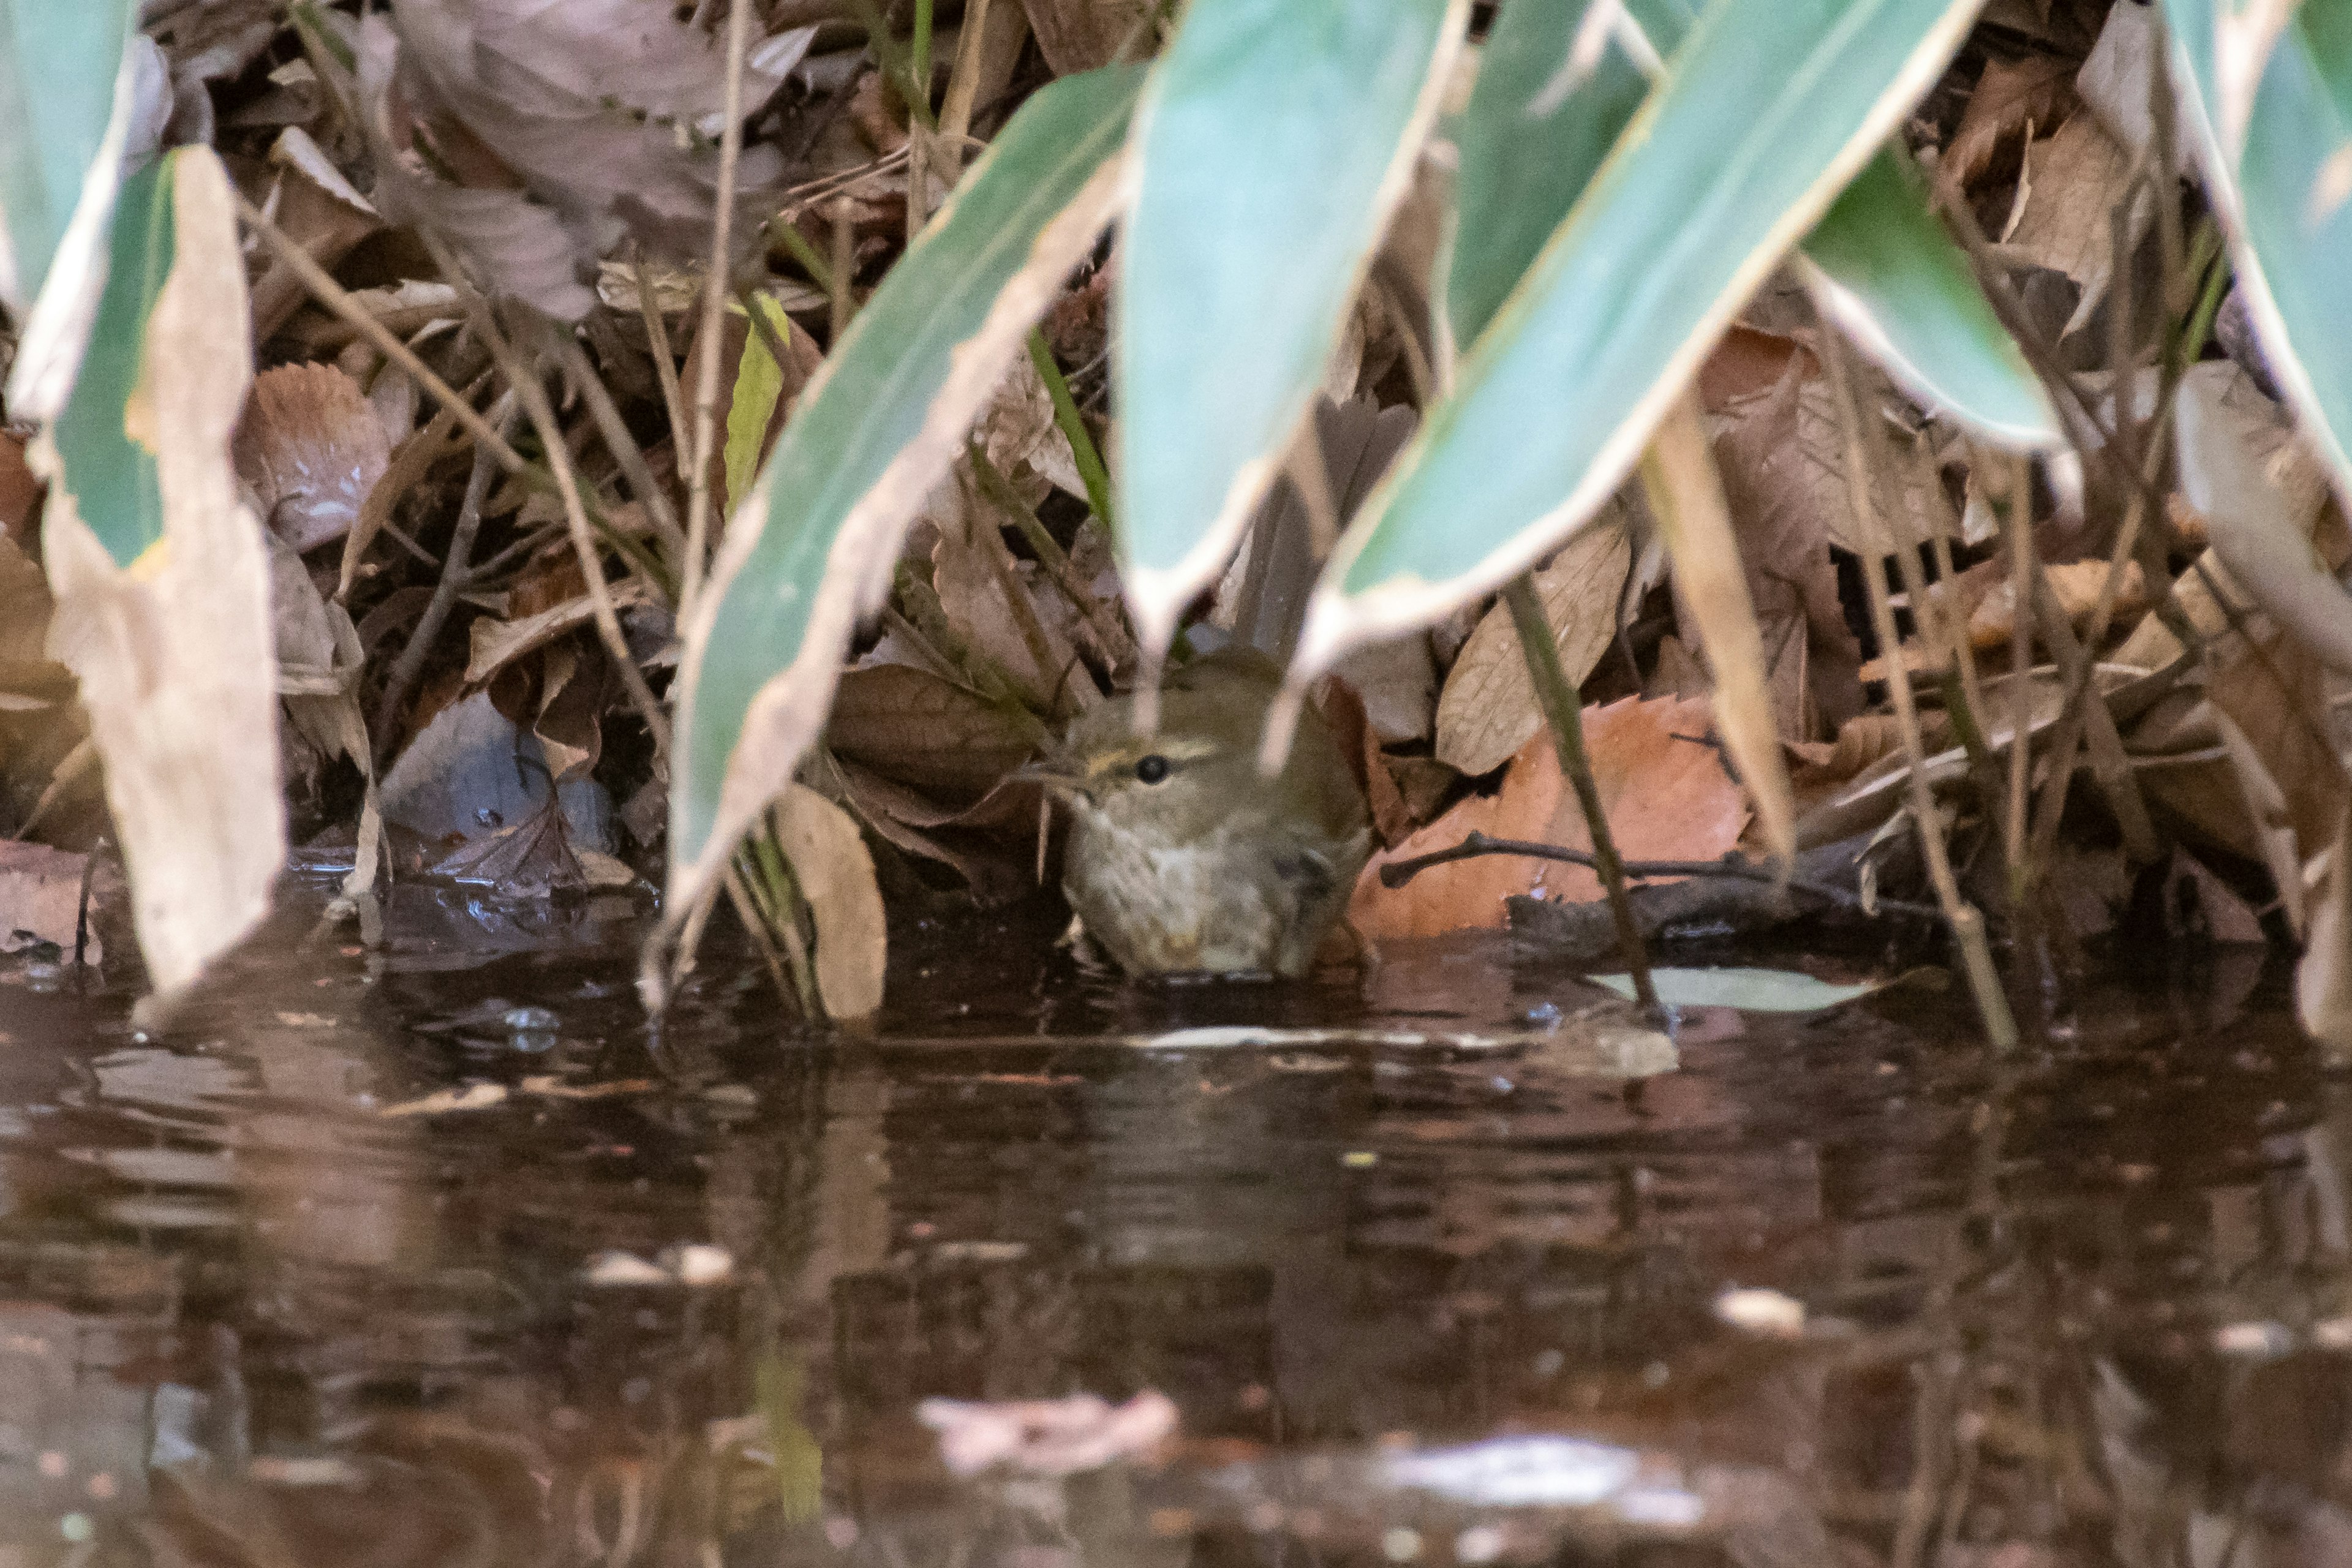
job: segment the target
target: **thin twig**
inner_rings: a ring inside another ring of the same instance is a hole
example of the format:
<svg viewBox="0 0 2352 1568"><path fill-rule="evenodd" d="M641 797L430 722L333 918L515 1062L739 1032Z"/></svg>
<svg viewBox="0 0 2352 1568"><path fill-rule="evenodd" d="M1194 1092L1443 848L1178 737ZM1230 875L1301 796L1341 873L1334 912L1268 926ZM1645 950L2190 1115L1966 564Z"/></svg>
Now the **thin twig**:
<svg viewBox="0 0 2352 1568"><path fill-rule="evenodd" d="M1927 756L1909 682L1900 673L1900 642L1885 576L1884 557L1875 546L1863 552L1861 563L1880 647L1899 667L1888 683L1908 763L1909 809L1929 876L1964 961L1963 966L1988 1037L1997 1052L2015 1047L2018 1030L1993 963L1981 915L1961 897L1927 772ZM1851 509L1869 539L1883 540L1888 535L1876 518L1860 415L1843 340L1833 332L1822 335L1822 353L1844 431L1846 483Z"/></svg>
<svg viewBox="0 0 2352 1568"><path fill-rule="evenodd" d="M1092 510L1107 529L1116 530L1111 486L1107 468L1042 331L1032 330L1028 347L1033 363L1052 399L1057 425L1068 441Z"/></svg>
<svg viewBox="0 0 2352 1568"><path fill-rule="evenodd" d="M1116 666L1133 655L1133 641L1082 581L1070 557L1048 531L1034 511L988 458L983 445L976 440L969 444L970 460L984 493L1013 518L1033 551L1066 597L1093 631L1105 659Z"/></svg>
<svg viewBox="0 0 2352 1568"><path fill-rule="evenodd" d="M601 641L655 742L657 756L666 758L670 745L667 721L629 648L605 579L569 453L544 389L529 374L515 383L527 413L552 460L575 552L581 566Z"/></svg>
<svg viewBox="0 0 2352 1568"><path fill-rule="evenodd" d="M1541 842L1496 838L1474 830L1457 846L1384 865L1378 873L1383 887L1400 888L1421 872L1448 863L1487 856L1506 855L1548 859L1599 870L1592 853ZM1717 878L1777 886L1782 882L1779 870L1729 856L1712 861L1650 860L1619 861L1623 876L1634 881L1690 878ZM1785 885L1848 908L1869 912L1896 912L1942 921L1941 907L1879 897L1865 900L1858 889L1794 876Z"/></svg>
<svg viewBox="0 0 2352 1568"><path fill-rule="evenodd" d="M1641 1006L1654 1016L1662 1012L1639 929L1627 897L1624 868L1615 846L1584 743L1580 720L1581 696L1565 672L1531 572L1522 572L1504 590L1535 694L1552 731L1559 765L1574 787L1593 846L1592 859L1606 893L1622 952Z"/></svg>
<svg viewBox="0 0 2352 1568"><path fill-rule="evenodd" d="M556 336L559 356L588 406L603 441L645 507L648 520L674 559L682 559L687 542L667 492L655 479L650 467L603 381L574 338L561 331Z"/></svg>
<svg viewBox="0 0 2352 1568"><path fill-rule="evenodd" d="M655 298L651 279L640 256L632 263L638 293L641 318L646 328L650 349L671 432L672 451L680 462L690 454L692 428L685 404L665 318Z"/></svg>
<svg viewBox="0 0 2352 1568"><path fill-rule="evenodd" d="M374 731L378 751L388 745L407 692L421 673L435 639L472 577L471 552L497 465L488 448L477 443L472 469L432 597L391 669L377 706ZM511 424L513 394L502 397L496 408L501 425Z"/></svg>
<svg viewBox="0 0 2352 1568"><path fill-rule="evenodd" d="M748 43L750 0L730 0L719 169L714 206L712 248L705 282L702 316L696 342L699 350L689 473L688 518L677 613L681 625L692 616L702 591L710 524L710 466L716 448L715 415L723 338L724 310L731 268L731 217L742 137L740 117L744 60Z"/></svg>

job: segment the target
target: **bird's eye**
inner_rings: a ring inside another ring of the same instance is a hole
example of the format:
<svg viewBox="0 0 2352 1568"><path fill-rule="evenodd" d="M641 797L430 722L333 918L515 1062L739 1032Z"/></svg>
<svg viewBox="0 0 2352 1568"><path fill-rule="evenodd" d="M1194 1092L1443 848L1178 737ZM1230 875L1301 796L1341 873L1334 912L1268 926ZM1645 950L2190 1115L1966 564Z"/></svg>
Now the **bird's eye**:
<svg viewBox="0 0 2352 1568"><path fill-rule="evenodd" d="M1171 765L1166 757L1153 752L1141 757L1135 765L1135 775L1139 781L1146 784L1157 784L1168 777L1171 770Z"/></svg>

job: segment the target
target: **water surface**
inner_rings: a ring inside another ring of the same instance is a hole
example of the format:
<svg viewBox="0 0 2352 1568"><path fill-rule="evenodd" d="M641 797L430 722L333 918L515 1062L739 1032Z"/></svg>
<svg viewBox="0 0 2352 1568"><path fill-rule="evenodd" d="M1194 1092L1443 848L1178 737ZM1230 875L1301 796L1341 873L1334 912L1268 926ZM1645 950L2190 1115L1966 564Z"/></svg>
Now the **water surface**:
<svg viewBox="0 0 2352 1568"><path fill-rule="evenodd" d="M530 913L406 889L373 950L302 893L170 1029L136 1032L130 989L0 959L0 1564L956 1564L956 1568L1491 1561L1636 1564L2273 1565L2352 1562L2352 1294L2347 1291L2347 1085L2321 1072L2259 954L2222 954L2148 990L2099 992L2011 1065L1987 1060L1958 996L1905 989L1815 1018L1685 1019L1678 1070L1635 1083L1597 1072L1583 1018L1598 993L1494 940L1391 952L1377 973L1297 986L1124 987L1058 953L1047 917L968 917L902 933L887 1015L870 1038L815 1037L791 1022L755 965L717 949L657 1036L631 992L639 915L625 900ZM1066 1476L1013 1467L952 1475L924 1403L1143 1394L1173 1402L1175 1435L1134 1458ZM1171 1029L1348 1030L1182 1049Z"/></svg>

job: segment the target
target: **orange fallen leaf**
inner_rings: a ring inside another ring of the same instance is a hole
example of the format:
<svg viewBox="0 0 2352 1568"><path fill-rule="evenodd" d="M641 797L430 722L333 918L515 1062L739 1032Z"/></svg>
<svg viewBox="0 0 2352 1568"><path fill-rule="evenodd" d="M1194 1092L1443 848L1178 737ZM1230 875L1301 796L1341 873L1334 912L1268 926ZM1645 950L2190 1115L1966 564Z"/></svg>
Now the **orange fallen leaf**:
<svg viewBox="0 0 2352 1568"><path fill-rule="evenodd" d="M1425 870L1401 889L1385 889L1377 876L1382 865L1455 846L1473 831L1589 850L1591 836L1556 760L1551 735L1541 731L1512 759L1497 794L1471 797L1371 861L1360 879L1350 904L1349 918L1361 934L1375 940L1505 925L1507 898L1519 893L1584 901L1602 896L1598 879L1585 868L1551 861L1496 855ZM1703 742L1711 723L1710 705L1705 699L1630 699L1584 710L1584 730L1601 797L1620 851L1628 859L1712 859L1734 848L1749 816L1746 795L1726 772L1714 747Z"/></svg>

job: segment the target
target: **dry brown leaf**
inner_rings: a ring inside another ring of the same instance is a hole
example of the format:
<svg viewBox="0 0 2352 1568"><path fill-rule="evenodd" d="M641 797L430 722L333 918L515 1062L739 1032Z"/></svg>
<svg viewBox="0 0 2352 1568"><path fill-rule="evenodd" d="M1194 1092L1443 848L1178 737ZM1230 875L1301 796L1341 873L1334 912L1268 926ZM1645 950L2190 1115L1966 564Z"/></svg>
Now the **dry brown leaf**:
<svg viewBox="0 0 2352 1568"><path fill-rule="evenodd" d="M26 463L25 441L0 430L0 537L28 553L37 548L35 538L43 490L42 484Z"/></svg>
<svg viewBox="0 0 2352 1568"><path fill-rule="evenodd" d="M1096 68L1110 63L1122 43L1134 34L1153 9L1147 0L1023 0L1040 51L1056 77Z"/></svg>
<svg viewBox="0 0 2352 1568"><path fill-rule="evenodd" d="M590 774L601 754L601 717L605 705L607 665L601 649L583 650L577 637L550 645L541 661L539 700L531 731L539 739L553 778L557 783Z"/></svg>
<svg viewBox="0 0 2352 1568"><path fill-rule="evenodd" d="M228 445L251 374L245 269L239 254L229 182L216 156L195 146L173 155L176 260L150 315L138 391L151 412L163 520L163 542L134 568L120 571L61 485L53 489L43 527L49 582L58 600L50 646L79 679L132 889L134 922L158 994L175 994L260 920L285 858L268 565L261 526L238 501ZM38 448L44 468L57 474L58 455L45 436Z"/></svg>
<svg viewBox="0 0 2352 1568"><path fill-rule="evenodd" d="M815 928L814 962L819 993L827 1016L835 1019L866 1018L880 1007L884 991L886 941L884 910L871 859L852 817L816 792L795 782L775 804L772 813L777 841L791 867L798 890L809 908Z"/></svg>
<svg viewBox="0 0 2352 1568"><path fill-rule="evenodd" d="M2109 216L2125 197L2132 157L2094 114L2076 113L2053 136L2026 149L2032 189L2008 244L2035 264L2063 272L2082 287L2081 298L2061 337L2080 329L2105 297L2113 274L2114 246ZM2127 241L2135 246L2154 216L2143 190L2133 201Z"/></svg>
<svg viewBox="0 0 2352 1568"><path fill-rule="evenodd" d="M2047 128L2072 112L2076 102L2074 62L2061 56L2035 52L2014 60L1990 59L1981 75L1960 123L1938 164L1938 176L1964 189L1973 184L1992 163L2002 141L2022 132L2029 123Z"/></svg>
<svg viewBox="0 0 2352 1568"><path fill-rule="evenodd" d="M1715 443L1715 453L1763 647L1774 728L1781 739L1805 741L1830 733L1862 708L1859 645L1844 618L1829 545L1840 521L1853 533L1840 439L1807 424L1808 392L1827 392L1825 380L1801 380L1801 362L1795 362L1771 394L1739 405L1732 424ZM1678 624L1686 646L1702 646L1690 595L1678 595Z"/></svg>
<svg viewBox="0 0 2352 1568"><path fill-rule="evenodd" d="M1769 697L1769 677L1758 620L1739 561L1739 546L1724 490L1696 403L1687 394L1659 425L1643 465L1645 483L1673 569L1678 616L1686 611L1706 648L1714 684L1716 730L1755 802L1765 842L1781 858L1794 855L1794 814Z"/></svg>
<svg viewBox="0 0 2352 1568"><path fill-rule="evenodd" d="M1436 714L1435 755L1465 774L1482 775L1503 764L1542 728L1542 721L1508 606L1497 603L1482 618L1447 678ZM1618 600L1631 565L1631 548L1622 502L1615 501L1536 573L1536 585L1566 674L1572 683L1582 684L1616 636Z"/></svg>
<svg viewBox="0 0 2352 1568"><path fill-rule="evenodd" d="M69 952L74 949L80 908L80 891L88 856L59 851L48 846L0 838L0 952L13 952L36 942L50 942ZM95 930L91 931L86 956L96 962L101 952Z"/></svg>
<svg viewBox="0 0 2352 1568"><path fill-rule="evenodd" d="M1794 365L1801 377L1818 376L1820 368L1813 353L1792 337L1737 323L1726 331L1698 371L1698 385L1702 405L1710 414L1724 415L1744 401L1769 394L1781 384Z"/></svg>
<svg viewBox="0 0 2352 1568"><path fill-rule="evenodd" d="M1552 738L1546 732L1532 739L1512 761L1499 793L1469 798L1372 860L1358 881L1349 915L1358 931L1375 940L1507 924L1507 899L1523 894L1583 900L1601 896L1597 878L1581 868L1544 860L1491 856L1425 870L1400 889L1381 887L1377 874L1382 865L1454 846L1474 829L1502 838L1529 839L1580 849L1591 848L1590 832L1558 766ZM1704 700L1627 700L1586 710L1583 719L1588 752L1616 846L1627 859L1711 860L1734 848L1748 818L1748 801L1707 740L1711 713Z"/></svg>
<svg viewBox="0 0 2352 1568"><path fill-rule="evenodd" d="M939 537L932 549L932 585L950 621L972 654L987 661L1049 710L1065 714L1090 704L1097 690L1080 663L1072 639L1077 623L1076 612L1034 562L1016 561L1003 542L997 509L976 492L961 465L936 492L929 516Z"/></svg>
<svg viewBox="0 0 2352 1568"><path fill-rule="evenodd" d="M847 671L842 678L828 723L827 739L836 752L886 777L909 784L950 801L975 802L1034 753L1038 731L976 693L929 671L907 665L886 664Z"/></svg>
<svg viewBox="0 0 2352 1568"><path fill-rule="evenodd" d="M484 617L474 622L470 630L470 654L465 679L468 686L479 685L516 659L592 621L594 612L593 603L584 593L554 605L509 621ZM617 610L646 602L643 584L634 576L609 584L609 596Z"/></svg>
<svg viewBox="0 0 2352 1568"><path fill-rule="evenodd" d="M718 164L716 121L723 112L725 60L718 37L667 7L631 0L397 0L389 29L373 16L362 26L361 75L371 123L380 145L378 197L394 217L424 211L458 238L495 283L565 320L578 320L595 300L577 277L627 229L666 252L690 256L708 244ZM411 140L386 113L397 28L400 98L420 114L441 167L461 172L475 187L522 184L528 191L458 187L423 175L402 162ZM743 82L745 108L762 105L815 35L807 27L755 46ZM744 148L737 176L738 201L752 211L782 173L782 153L756 141Z"/></svg>
<svg viewBox="0 0 2352 1568"><path fill-rule="evenodd" d="M2326 1049L2332 1066L2352 1059L2352 808L2341 819L2328 856L2323 881L2310 903L2306 944L2296 973L2296 1007L2301 1023Z"/></svg>
<svg viewBox="0 0 2352 1568"><path fill-rule="evenodd" d="M1985 574L1983 588L1969 612L1968 625L1971 646L1988 651L2011 646L2017 608L2012 579L1999 563L1984 563L1994 569ZM2078 635L2086 631L2109 573L2107 561L2087 560L2044 568L2051 591ZM2147 609L2150 601L2145 574L2137 561L2125 563L2111 616L2110 627L2124 626Z"/></svg>
<svg viewBox="0 0 2352 1568"><path fill-rule="evenodd" d="M2296 638L2272 628L2253 636L2210 679L2206 693L2215 709L2233 721L2284 797L2285 819L2295 834L2297 863L2316 854L2333 839L2352 785L2348 786L2338 738L2328 727L2336 685L2319 658Z"/></svg>
<svg viewBox="0 0 2352 1568"><path fill-rule="evenodd" d="M266 523L299 553L341 537L354 526L366 498L390 465L391 452L383 429L363 391L348 374L328 363L282 365L257 376L235 438L233 453L238 476L252 486Z"/></svg>

